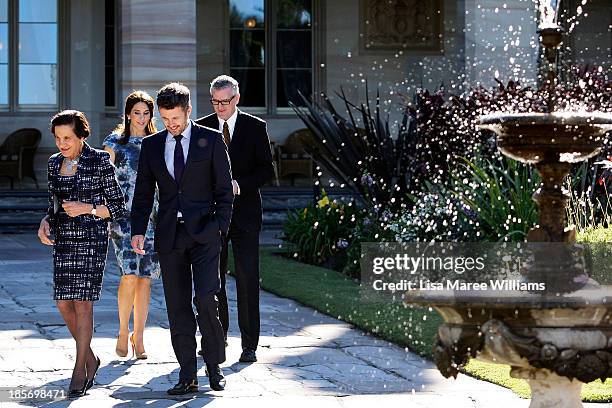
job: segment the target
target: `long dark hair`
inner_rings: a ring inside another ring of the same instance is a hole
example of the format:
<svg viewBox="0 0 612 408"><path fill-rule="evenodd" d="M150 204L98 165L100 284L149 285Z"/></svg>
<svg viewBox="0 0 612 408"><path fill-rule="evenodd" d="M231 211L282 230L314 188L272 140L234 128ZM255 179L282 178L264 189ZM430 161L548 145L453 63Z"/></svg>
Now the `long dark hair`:
<svg viewBox="0 0 612 408"><path fill-rule="evenodd" d="M122 123L118 124L114 131L115 132L124 136L117 142L120 144L125 144L129 141L130 133L129 116L133 108L137 103L142 102L146 104L150 112L151 118L144 132L148 135L158 132L153 120L154 100L146 91L137 90L129 94L126 99L125 103L123 121Z"/></svg>

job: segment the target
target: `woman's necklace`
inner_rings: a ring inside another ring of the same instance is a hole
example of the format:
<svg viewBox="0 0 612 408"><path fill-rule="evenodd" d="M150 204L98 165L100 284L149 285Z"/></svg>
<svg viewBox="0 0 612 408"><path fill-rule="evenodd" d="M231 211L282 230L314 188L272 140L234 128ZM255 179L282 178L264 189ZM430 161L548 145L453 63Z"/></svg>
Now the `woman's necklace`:
<svg viewBox="0 0 612 408"><path fill-rule="evenodd" d="M68 173L72 173L75 170L80 158L80 154L74 159L70 159L66 157L64 159L66 163L66 169Z"/></svg>

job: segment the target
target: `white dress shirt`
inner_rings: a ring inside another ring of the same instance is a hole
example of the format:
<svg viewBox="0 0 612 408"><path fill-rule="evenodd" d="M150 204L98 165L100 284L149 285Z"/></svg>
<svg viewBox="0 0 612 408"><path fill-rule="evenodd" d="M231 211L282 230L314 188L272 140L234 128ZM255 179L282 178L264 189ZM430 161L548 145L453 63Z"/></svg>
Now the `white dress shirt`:
<svg viewBox="0 0 612 408"><path fill-rule="evenodd" d="M176 144L176 140L172 134L168 131L166 139L164 155L165 160L167 168L171 176L174 178L174 152ZM189 147L191 132L191 120L189 120L188 124L184 131L181 133L183 137L182 136L181 142L185 163L186 163L189 151ZM182 217L182 213L178 212L176 217Z"/></svg>
<svg viewBox="0 0 612 408"><path fill-rule="evenodd" d="M230 141L232 140L236 122L238 113L238 109L236 109L234 113L232 115L227 121L229 130L230 137ZM223 128L225 121L222 119L218 117L219 125L219 130L222 134L223 132Z"/></svg>
<svg viewBox="0 0 612 408"><path fill-rule="evenodd" d="M219 131L223 134L224 123L227 122L229 131L230 138L230 142L232 140L238 113L238 109L237 108L230 118L226 121L218 117L219 125ZM232 185L233 183L235 195L240 195L240 188L236 180L232 180Z"/></svg>

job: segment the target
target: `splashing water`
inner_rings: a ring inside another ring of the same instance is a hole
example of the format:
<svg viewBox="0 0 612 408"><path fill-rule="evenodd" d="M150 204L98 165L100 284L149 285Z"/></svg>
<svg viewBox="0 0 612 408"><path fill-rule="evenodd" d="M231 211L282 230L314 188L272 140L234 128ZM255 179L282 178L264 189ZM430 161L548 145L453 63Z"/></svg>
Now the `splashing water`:
<svg viewBox="0 0 612 408"><path fill-rule="evenodd" d="M559 27L559 17L562 12L561 4L563 0L533 0L537 3L540 19L538 26L539 29L554 28ZM580 0L577 5L575 13L569 15L565 21L567 33L573 32L582 17L587 17L583 7L588 4L588 0Z"/></svg>
<svg viewBox="0 0 612 408"><path fill-rule="evenodd" d="M553 28L558 27L558 20L559 8L561 1L559 0L539 0L538 3L540 15L540 22L539 27L540 29L549 28Z"/></svg>

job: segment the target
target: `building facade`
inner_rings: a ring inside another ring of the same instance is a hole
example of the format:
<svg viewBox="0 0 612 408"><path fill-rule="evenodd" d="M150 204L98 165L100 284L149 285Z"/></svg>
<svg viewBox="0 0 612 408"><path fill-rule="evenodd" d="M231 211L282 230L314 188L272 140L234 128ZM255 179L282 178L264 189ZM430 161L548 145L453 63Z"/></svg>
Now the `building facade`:
<svg viewBox="0 0 612 408"><path fill-rule="evenodd" d="M535 84L538 61L536 4L530 0L103 0L0 0L0 140L16 129L32 126L43 131L43 139L37 155L36 166L43 180L47 157L56 150L48 128L49 117L60 109L72 108L84 111L92 123L91 145L98 146L120 119L123 100L133 89L144 89L153 95L160 86L171 81L180 81L192 89L194 117L212 112L208 90L210 79L222 73L228 73L240 80L242 108L267 119L272 140L280 144L291 131L304 127L294 114L289 102L300 104L298 91L306 95L333 94L341 88L355 101L364 100L366 79L371 89L379 87L390 114L401 110L402 100L418 87L437 88L442 85L457 92L469 85L494 85L493 79L519 79L526 83ZM580 0L567 1L568 22L578 22L569 35L569 51L576 61L610 69L612 38L612 0L589 0L585 6Z"/></svg>

